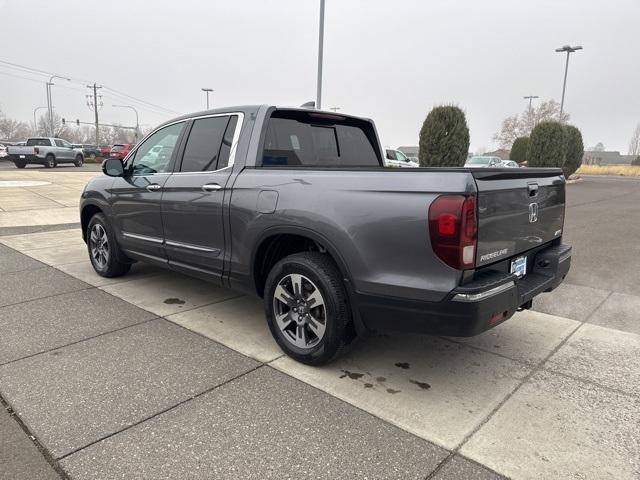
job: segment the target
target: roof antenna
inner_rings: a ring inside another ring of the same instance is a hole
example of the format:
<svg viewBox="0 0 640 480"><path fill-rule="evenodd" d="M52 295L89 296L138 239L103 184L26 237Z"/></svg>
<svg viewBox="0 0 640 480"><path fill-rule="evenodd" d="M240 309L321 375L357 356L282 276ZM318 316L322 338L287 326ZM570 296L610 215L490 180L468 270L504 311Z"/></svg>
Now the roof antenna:
<svg viewBox="0 0 640 480"><path fill-rule="evenodd" d="M310 101L305 103L301 105L300 106L300 107L305 108L315 109L315 101Z"/></svg>

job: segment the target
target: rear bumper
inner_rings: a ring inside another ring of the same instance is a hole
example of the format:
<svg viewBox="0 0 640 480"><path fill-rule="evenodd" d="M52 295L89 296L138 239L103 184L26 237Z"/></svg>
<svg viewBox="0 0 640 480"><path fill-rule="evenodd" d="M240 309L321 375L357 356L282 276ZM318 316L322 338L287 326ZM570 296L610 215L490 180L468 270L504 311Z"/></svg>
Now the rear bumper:
<svg viewBox="0 0 640 480"><path fill-rule="evenodd" d="M540 293L552 291L561 283L569 271L571 260L571 247L567 245L558 245L541 250L535 255L531 270L522 279L503 272L488 270L478 275L472 282L457 288L449 294L445 300L438 302L426 302L368 295L356 294L355 299L362 321L367 328L375 330L401 331L452 336L473 336L487 330L509 318L521 307L527 307L529 302Z"/></svg>
<svg viewBox="0 0 640 480"><path fill-rule="evenodd" d="M20 155L11 154L9 159L15 163L40 164L45 164L45 157L40 157L32 154Z"/></svg>

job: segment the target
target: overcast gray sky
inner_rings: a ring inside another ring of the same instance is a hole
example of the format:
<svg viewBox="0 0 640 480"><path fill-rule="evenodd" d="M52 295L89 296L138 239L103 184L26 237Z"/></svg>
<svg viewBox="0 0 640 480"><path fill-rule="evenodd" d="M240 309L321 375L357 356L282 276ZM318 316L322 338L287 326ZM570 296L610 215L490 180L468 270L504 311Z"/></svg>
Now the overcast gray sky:
<svg viewBox="0 0 640 480"><path fill-rule="evenodd" d="M526 105L524 94L560 100L565 58L553 49L566 44L583 45L585 49L571 56L565 108L571 115L571 122L582 130L586 147L602 141L607 149L627 151L629 140L640 115L640 0L477 0L455 1L415 0L326 0L325 61L323 107L340 107L343 112L368 116L376 120L383 145L415 145L422 120L434 104L453 103L465 109L470 129L472 150L494 147L491 137L506 116L522 111ZM64 117L92 121L92 114L85 103L87 79L181 114L205 108L202 87L214 88L213 106L261 103L296 105L315 98L319 0L184 0L176 1L108 0L0 0L0 59L74 77L74 83L57 80L52 92L56 110ZM33 108L46 104L44 78L0 65L0 107L7 116L25 120L33 119ZM100 121L133 124L133 113L110 106L128 102L105 89ZM152 126L175 115L140 103L129 103L139 108L141 125Z"/></svg>

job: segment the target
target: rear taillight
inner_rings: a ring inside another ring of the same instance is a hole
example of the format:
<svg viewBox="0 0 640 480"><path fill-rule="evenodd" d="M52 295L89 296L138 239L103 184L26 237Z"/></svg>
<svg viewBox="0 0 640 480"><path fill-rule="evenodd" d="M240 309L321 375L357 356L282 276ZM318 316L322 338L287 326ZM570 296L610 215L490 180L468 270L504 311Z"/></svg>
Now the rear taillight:
<svg viewBox="0 0 640 480"><path fill-rule="evenodd" d="M34 154L39 154L39 149L38 147L34 147Z"/></svg>
<svg viewBox="0 0 640 480"><path fill-rule="evenodd" d="M474 268L475 260L477 234L476 196L450 195L441 195L434 200L429 209L429 230L432 247L437 256L448 265L459 270Z"/></svg>

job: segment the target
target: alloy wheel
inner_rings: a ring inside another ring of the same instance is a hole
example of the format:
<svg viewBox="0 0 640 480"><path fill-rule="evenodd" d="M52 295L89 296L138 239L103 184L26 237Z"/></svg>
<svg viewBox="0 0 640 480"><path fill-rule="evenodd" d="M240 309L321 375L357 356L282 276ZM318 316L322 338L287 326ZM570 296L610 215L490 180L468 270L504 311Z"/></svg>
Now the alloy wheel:
<svg viewBox="0 0 640 480"><path fill-rule="evenodd" d="M274 318L279 329L287 341L296 347L303 349L310 349L317 345L323 338L326 330L327 320L325 301L318 287L306 276L299 274L287 274L279 282L274 292L273 301Z"/></svg>
<svg viewBox="0 0 640 480"><path fill-rule="evenodd" d="M110 249L106 232L104 228L101 224L97 223L91 228L89 239L92 258L100 270L104 269L109 261Z"/></svg>

